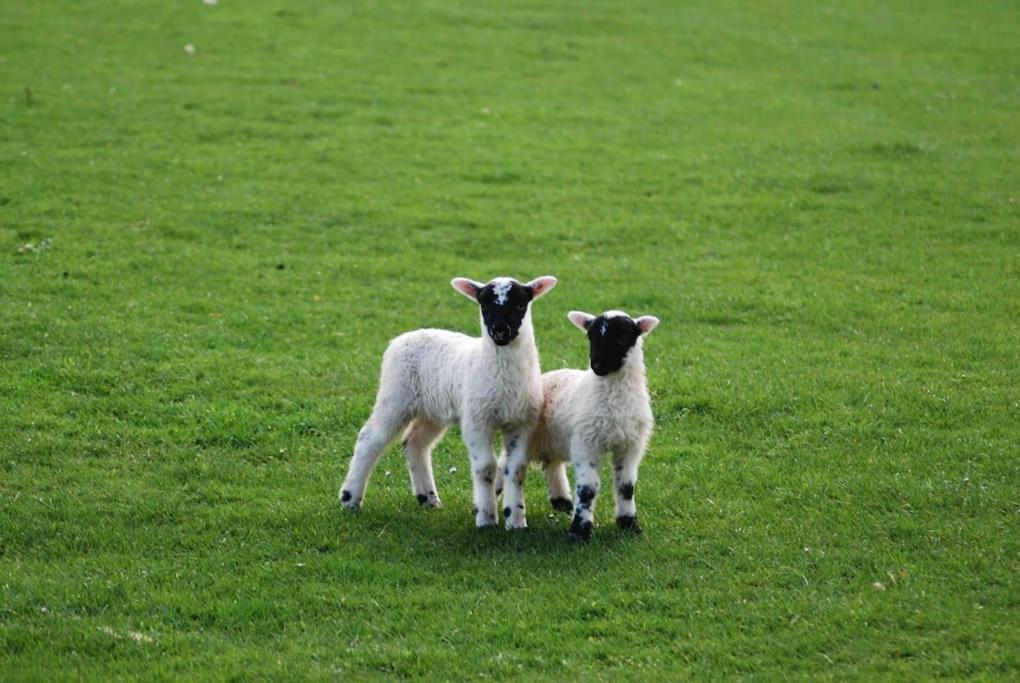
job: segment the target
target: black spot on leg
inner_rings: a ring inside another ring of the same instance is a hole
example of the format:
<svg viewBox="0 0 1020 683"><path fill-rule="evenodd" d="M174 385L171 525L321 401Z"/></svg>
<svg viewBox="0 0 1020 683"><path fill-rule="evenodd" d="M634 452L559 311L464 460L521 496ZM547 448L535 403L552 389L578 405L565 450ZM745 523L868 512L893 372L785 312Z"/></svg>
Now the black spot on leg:
<svg viewBox="0 0 1020 683"><path fill-rule="evenodd" d="M572 501L568 498L562 496L549 500L554 510L568 513L572 511L573 506Z"/></svg>
<svg viewBox="0 0 1020 683"><path fill-rule="evenodd" d="M352 496L351 492L346 490L343 490L341 496L341 501L344 502L348 502L351 500Z"/></svg>
<svg viewBox="0 0 1020 683"><path fill-rule="evenodd" d="M593 469L598 469L598 464L595 460L591 460L590 459L589 464Z"/></svg>
<svg viewBox="0 0 1020 683"><path fill-rule="evenodd" d="M509 476L509 468L507 465L504 470L504 474L505 476Z"/></svg>
<svg viewBox="0 0 1020 683"><path fill-rule="evenodd" d="M519 438L515 436L510 441L507 447L507 453L511 453L515 450L519 440Z"/></svg>
<svg viewBox="0 0 1020 683"><path fill-rule="evenodd" d="M623 499L628 500L633 499L634 493L634 484L631 482L626 482L619 487L619 492Z"/></svg>
<svg viewBox="0 0 1020 683"><path fill-rule="evenodd" d="M578 496L580 507L589 508L596 495L595 489L587 485L578 487Z"/></svg>
<svg viewBox="0 0 1020 683"><path fill-rule="evenodd" d="M496 470L495 466L491 464L475 468L474 471L475 476L481 478L485 483L490 485L492 484L494 475Z"/></svg>
<svg viewBox="0 0 1020 683"><path fill-rule="evenodd" d="M504 507L502 512L503 512L504 519L505 518L509 518L511 513L511 508L509 507Z"/></svg>
<svg viewBox="0 0 1020 683"><path fill-rule="evenodd" d="M575 516L572 521L568 534L568 538L573 541L581 542L585 542L591 539L593 525L591 521L584 520L579 516Z"/></svg>
<svg viewBox="0 0 1020 683"><path fill-rule="evenodd" d="M420 505L424 505L427 501L429 497L425 494L421 493L422 494L417 494L416 498Z"/></svg>
<svg viewBox="0 0 1020 683"><path fill-rule="evenodd" d="M516 507L519 509L523 510L524 508L524 504L522 503L518 503Z"/></svg>

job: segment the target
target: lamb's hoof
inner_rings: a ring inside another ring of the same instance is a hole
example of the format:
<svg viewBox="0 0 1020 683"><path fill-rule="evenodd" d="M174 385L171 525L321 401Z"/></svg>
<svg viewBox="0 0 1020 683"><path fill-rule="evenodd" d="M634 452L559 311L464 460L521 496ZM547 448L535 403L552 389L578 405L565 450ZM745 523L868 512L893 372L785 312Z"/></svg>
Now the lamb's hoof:
<svg viewBox="0 0 1020 683"><path fill-rule="evenodd" d="M441 501L435 492L431 492L427 494L423 493L416 494L416 498L420 506L423 507L435 509L440 509L443 507Z"/></svg>
<svg viewBox="0 0 1020 683"><path fill-rule="evenodd" d="M346 490L341 490L340 495L340 501L344 508L354 511L360 511L361 507L361 499L355 499L350 491Z"/></svg>
<svg viewBox="0 0 1020 683"><path fill-rule="evenodd" d="M593 526L592 522L588 521L581 521L579 518L575 517L568 532L568 540L575 542L587 542L591 539Z"/></svg>
<svg viewBox="0 0 1020 683"><path fill-rule="evenodd" d="M480 512L474 507L475 521L476 528L480 530L485 529L492 529L497 528L497 520L494 512Z"/></svg>
<svg viewBox="0 0 1020 683"><path fill-rule="evenodd" d="M519 509L519 508L511 513L510 508L503 508L503 514L504 524L508 530L513 529L527 529L527 518L524 514L524 511Z"/></svg>
<svg viewBox="0 0 1020 683"><path fill-rule="evenodd" d="M635 535L639 535L642 533L642 529L638 522L637 516L621 516L616 519L617 526L622 530Z"/></svg>
<svg viewBox="0 0 1020 683"><path fill-rule="evenodd" d="M554 510L559 512L570 513L573 509L573 504L570 498L560 497L550 499L551 506Z"/></svg>

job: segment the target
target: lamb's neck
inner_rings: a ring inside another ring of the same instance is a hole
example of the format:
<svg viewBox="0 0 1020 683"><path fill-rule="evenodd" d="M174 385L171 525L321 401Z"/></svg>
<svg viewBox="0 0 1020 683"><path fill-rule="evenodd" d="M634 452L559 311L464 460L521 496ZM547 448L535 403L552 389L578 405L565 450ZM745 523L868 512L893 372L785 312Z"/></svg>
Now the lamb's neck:
<svg viewBox="0 0 1020 683"><path fill-rule="evenodd" d="M647 393L647 385L643 355L639 346L632 350L623 366L617 371L603 377L599 377L589 370L589 374L600 391L611 394Z"/></svg>
<svg viewBox="0 0 1020 683"><path fill-rule="evenodd" d="M522 329L517 338L507 346L498 346L489 338L482 338L483 358L502 370L517 370L521 368L533 368L538 373L539 363L538 354L533 333Z"/></svg>

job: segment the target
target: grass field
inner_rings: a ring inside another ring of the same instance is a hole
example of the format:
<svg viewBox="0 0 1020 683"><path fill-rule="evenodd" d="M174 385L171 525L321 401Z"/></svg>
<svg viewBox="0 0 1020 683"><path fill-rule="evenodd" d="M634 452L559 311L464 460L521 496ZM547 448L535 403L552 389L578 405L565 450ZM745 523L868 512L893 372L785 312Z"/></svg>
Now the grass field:
<svg viewBox="0 0 1020 683"><path fill-rule="evenodd" d="M1020 674L1020 185L1020 59L1017 3L805 2L462 3L98 2L4 1L0 22L0 678L320 678L667 679L684 677L1015 678ZM566 515L550 515L538 473L529 477L530 529L525 533L475 531L465 448L452 432L435 453L443 511L419 510L397 448L383 456L360 515L344 514L335 497L360 424L368 416L385 341L410 328L433 326L478 333L476 310L448 286L451 277L535 276L555 273L561 285L535 305L535 322L544 369L585 366L587 342L564 317L571 308L657 314L663 322L644 346L658 425L637 489L645 535L623 538L604 499L594 542L582 547L565 542Z"/></svg>

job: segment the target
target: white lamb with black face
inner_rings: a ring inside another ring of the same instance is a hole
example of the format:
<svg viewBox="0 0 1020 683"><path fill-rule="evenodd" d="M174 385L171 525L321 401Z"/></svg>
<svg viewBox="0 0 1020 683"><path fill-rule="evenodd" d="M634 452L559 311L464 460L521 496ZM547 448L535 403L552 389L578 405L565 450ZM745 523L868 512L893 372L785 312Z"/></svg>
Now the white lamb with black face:
<svg viewBox="0 0 1020 683"><path fill-rule="evenodd" d="M458 424L469 453L473 484L476 527L494 526L497 520L494 487L496 460L493 443L496 432L501 432L510 463L527 465L527 447L542 405L541 376L531 317L531 303L555 287L557 279L547 275L524 284L503 276L485 284L464 278L453 279L452 287L479 305L483 335L479 338L444 330L424 329L402 334L391 341L384 354L377 397L371 416L360 431L346 478L340 488L340 499L345 508L360 509L370 474L385 448L401 430L413 492L422 506L441 507L433 475L430 451L449 425ZM511 506L505 520L507 528L527 527L522 492L510 492L505 501Z"/></svg>
<svg viewBox="0 0 1020 683"><path fill-rule="evenodd" d="M616 523L623 529L640 534L634 497L638 469L652 432L654 423L646 380L642 345L644 337L658 325L659 320L651 315L633 319L621 311L608 311L598 316L572 310L568 315L569 320L588 335L590 350L590 370L567 369L548 372L542 376L544 399L542 412L529 449L531 459L544 464L550 497L555 501L569 496L569 487L564 477L559 483L549 477L549 467L569 460L575 472L576 498L570 536L573 540L588 540L592 533L595 503L600 487L600 465L606 452L613 454Z"/></svg>

